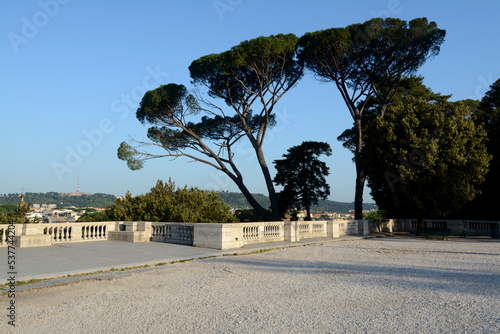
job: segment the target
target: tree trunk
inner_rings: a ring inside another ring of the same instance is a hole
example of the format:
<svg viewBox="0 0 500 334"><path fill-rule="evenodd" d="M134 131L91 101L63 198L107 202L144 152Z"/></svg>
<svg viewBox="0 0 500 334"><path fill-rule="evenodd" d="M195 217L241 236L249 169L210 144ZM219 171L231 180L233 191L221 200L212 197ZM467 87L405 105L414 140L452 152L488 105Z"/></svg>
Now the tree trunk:
<svg viewBox="0 0 500 334"><path fill-rule="evenodd" d="M226 176L227 174L236 184L248 202L257 212L260 215L267 221L271 221L274 220L272 214L268 214L270 213L258 203L250 192L245 185L242 180L239 179L235 177L232 173L228 172L226 172ZM281 219L276 219L279 220Z"/></svg>
<svg viewBox="0 0 500 334"><path fill-rule="evenodd" d="M311 221L312 220L311 216L310 203L311 203L309 193L307 189L304 189L303 192L303 203L306 209L306 213L307 213L305 220L307 221Z"/></svg>
<svg viewBox="0 0 500 334"><path fill-rule="evenodd" d="M361 159L362 143L362 133L361 114L355 119L355 126L357 131L356 136L356 146L355 157L356 175L355 198L354 202L355 206L355 220L363 220L363 194L364 186L366 179L365 173Z"/></svg>
<svg viewBox="0 0 500 334"><path fill-rule="evenodd" d="M267 165L261 148L259 146L256 150L258 161L264 176L268 192L269 199L271 204L271 215L268 214L269 218L265 220L274 221L280 221L281 219L280 214L277 197L273 182Z"/></svg>
<svg viewBox="0 0 500 334"><path fill-rule="evenodd" d="M307 204L306 209L307 215L305 219L306 221L310 221L312 220L311 215L310 206L308 205Z"/></svg>

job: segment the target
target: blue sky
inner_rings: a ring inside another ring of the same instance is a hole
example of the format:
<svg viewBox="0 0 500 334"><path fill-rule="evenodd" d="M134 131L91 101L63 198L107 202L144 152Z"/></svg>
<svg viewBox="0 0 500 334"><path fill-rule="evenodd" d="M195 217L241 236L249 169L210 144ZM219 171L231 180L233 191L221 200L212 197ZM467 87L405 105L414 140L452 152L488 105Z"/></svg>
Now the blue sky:
<svg viewBox="0 0 500 334"><path fill-rule="evenodd" d="M228 178L209 167L180 158L172 162L165 158L147 162L141 171L131 171L116 155L117 146L131 136L137 139L146 139L146 128L134 116L144 91L167 83L179 83L191 88L188 67L192 61L207 54L223 52L244 40L281 33L293 33L300 37L306 32L363 22L374 17L396 17L407 20L424 16L448 32L440 54L426 63L418 73L433 91L452 95L452 100L470 98L481 99L490 84L500 77L500 1L429 1L423 0L339 1L181 0L159 1L105 0L3 0L0 5L0 194L22 192L75 191L79 172L81 192L123 194L129 189L134 195L146 192L160 179L166 180L170 177L179 186L187 185L207 189L238 191ZM305 140L326 141L332 146L333 156L324 159L330 168L331 200L353 202L355 173L351 155L335 138L353 122L338 92L331 84L320 83L309 74L281 100L277 107L278 123L266 139L265 153L269 166L289 148ZM238 145L238 160L251 191L266 194L265 184L247 144ZM373 202L367 188L364 201Z"/></svg>

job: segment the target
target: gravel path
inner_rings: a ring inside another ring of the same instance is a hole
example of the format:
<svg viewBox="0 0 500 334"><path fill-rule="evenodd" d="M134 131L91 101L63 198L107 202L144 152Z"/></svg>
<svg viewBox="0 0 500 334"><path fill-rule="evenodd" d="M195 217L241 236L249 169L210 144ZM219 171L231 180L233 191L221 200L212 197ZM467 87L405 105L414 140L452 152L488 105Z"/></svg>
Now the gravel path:
<svg viewBox="0 0 500 334"><path fill-rule="evenodd" d="M8 326L6 315L1 316L0 333L280 333L500 333L500 241L491 239L454 239L450 241L423 240L412 237L393 237L356 241L334 242L275 250L260 254L218 257L173 264L142 272L135 272L123 277L73 283L66 285L16 292L16 327ZM4 293L0 298L4 315L8 300Z"/></svg>

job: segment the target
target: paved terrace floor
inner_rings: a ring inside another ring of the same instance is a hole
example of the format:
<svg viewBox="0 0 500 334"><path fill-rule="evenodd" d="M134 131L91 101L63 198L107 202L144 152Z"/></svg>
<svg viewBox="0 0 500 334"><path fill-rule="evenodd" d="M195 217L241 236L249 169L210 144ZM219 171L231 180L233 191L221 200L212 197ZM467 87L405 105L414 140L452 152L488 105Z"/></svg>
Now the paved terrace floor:
<svg viewBox="0 0 500 334"><path fill-rule="evenodd" d="M48 278L96 272L101 271L146 265L154 265L160 263L214 256L221 256L225 254L246 253L265 249L304 245L313 243L332 242L361 239L371 236L358 236L352 235L334 239L321 238L315 239L306 239L300 242L278 242L247 245L242 248L227 250L219 250L158 242L134 243L118 241L94 241L57 244L53 246L25 248L15 248L16 276L16 281L22 281L32 279ZM8 248L3 246L0 250L0 284L6 283L9 277L7 264ZM65 283L74 280L83 279L74 277L61 283ZM95 274L86 278L94 278ZM61 284L56 282L52 284Z"/></svg>

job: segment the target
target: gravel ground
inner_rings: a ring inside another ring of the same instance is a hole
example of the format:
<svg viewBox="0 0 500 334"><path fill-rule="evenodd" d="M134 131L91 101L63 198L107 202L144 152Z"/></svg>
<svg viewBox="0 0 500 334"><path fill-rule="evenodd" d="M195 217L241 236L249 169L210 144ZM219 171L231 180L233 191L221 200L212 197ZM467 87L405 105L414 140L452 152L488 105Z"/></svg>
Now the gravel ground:
<svg viewBox="0 0 500 334"><path fill-rule="evenodd" d="M0 324L0 333L284 333L500 333L500 241L491 239L454 239L447 241L427 240L410 237L386 238L339 242L331 241L321 244L275 250L259 254L217 257L168 265L122 277L78 282L65 285L16 292L16 328L7 325L7 316L3 314ZM4 293L0 298L4 314L9 299Z"/></svg>

